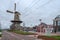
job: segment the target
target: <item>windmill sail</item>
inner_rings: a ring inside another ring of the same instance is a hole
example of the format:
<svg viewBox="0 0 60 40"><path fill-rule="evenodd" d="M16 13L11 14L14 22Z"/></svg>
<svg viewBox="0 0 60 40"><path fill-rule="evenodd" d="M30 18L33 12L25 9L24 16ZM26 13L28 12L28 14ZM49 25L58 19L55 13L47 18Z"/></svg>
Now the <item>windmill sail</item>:
<svg viewBox="0 0 60 40"><path fill-rule="evenodd" d="M7 10L7 12L12 13L14 12Z"/></svg>

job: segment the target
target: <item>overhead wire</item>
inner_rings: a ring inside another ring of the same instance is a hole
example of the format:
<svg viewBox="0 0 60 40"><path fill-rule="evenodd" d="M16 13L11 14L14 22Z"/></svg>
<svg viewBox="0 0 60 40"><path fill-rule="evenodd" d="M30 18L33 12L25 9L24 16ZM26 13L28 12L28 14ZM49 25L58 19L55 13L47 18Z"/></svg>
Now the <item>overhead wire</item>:
<svg viewBox="0 0 60 40"><path fill-rule="evenodd" d="M33 1L28 7L32 4L34 4L26 11L30 12L29 11L29 9L30 9L40 1L41 0L35 1L37 2ZM53 0L51 0L46 3L37 8L37 9L51 2ZM25 17L29 15L28 13L27 15L23 16ZM18 0L17 4L19 2ZM25 10L27 7L24 9ZM34 2L35 2L36 3L34 3ZM26 13L26 12L25 11L25 13Z"/></svg>
<svg viewBox="0 0 60 40"><path fill-rule="evenodd" d="M36 1L37 2L33 1L28 7L32 4L33 5L29 8L28 9L27 12L29 12L29 9L30 9L40 1L40 0ZM51 2L53 0L51 0L46 3L40 6L41 7ZM24 17L28 16L30 14L26 14ZM17 4L19 2L18 0ZM25 10L27 7L24 9ZM25 13L26 13L26 12L25 11Z"/></svg>
<svg viewBox="0 0 60 40"><path fill-rule="evenodd" d="M36 5L40 0L37 1L35 2L35 0L29 6L24 9L25 12L25 9L27 9L28 8L28 10L25 13L29 12L29 10L30 8L32 8L34 5ZM26 15L24 17L28 16L29 14ZM28 7L31 6L29 9ZM32 5L32 6L31 6Z"/></svg>
<svg viewBox="0 0 60 40"><path fill-rule="evenodd" d="M49 1L38 7L37 9L46 5L53 1L54 0L49 0Z"/></svg>
<svg viewBox="0 0 60 40"><path fill-rule="evenodd" d="M49 1L45 3L37 8L35 9L37 9L46 5L53 1L54 0L49 0ZM27 12L24 13L30 12L29 11L30 8L31 10L33 6L37 4L40 0L36 1L38 2L34 2L36 3L30 7L27 11ZM28 13L27 15L29 15Z"/></svg>
<svg viewBox="0 0 60 40"><path fill-rule="evenodd" d="M29 12L29 9L32 9L33 6L37 4L40 0L38 0L38 1L34 3L35 2L32 2L32 6L29 8L28 8L27 12ZM52 1L53 0L51 0L46 3L38 7L37 9L41 7L46 5ZM25 17L29 15L30 14L28 14L23 17ZM28 6L29 7L31 5L31 4ZM27 7L24 9L25 10ZM5 12L4 11L4 13L5 13ZM25 13L26 13L26 12L25 11Z"/></svg>

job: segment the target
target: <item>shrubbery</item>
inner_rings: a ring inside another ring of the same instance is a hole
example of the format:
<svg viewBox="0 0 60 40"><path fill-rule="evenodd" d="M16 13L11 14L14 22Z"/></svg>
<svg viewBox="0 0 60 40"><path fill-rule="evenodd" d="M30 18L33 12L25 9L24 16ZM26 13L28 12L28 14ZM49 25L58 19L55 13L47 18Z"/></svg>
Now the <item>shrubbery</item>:
<svg viewBox="0 0 60 40"><path fill-rule="evenodd" d="M18 33L16 34L28 35L34 35L34 33L22 31L20 30L8 30L11 32Z"/></svg>
<svg viewBox="0 0 60 40"><path fill-rule="evenodd" d="M1 33L3 31L1 30L0 30Z"/></svg>

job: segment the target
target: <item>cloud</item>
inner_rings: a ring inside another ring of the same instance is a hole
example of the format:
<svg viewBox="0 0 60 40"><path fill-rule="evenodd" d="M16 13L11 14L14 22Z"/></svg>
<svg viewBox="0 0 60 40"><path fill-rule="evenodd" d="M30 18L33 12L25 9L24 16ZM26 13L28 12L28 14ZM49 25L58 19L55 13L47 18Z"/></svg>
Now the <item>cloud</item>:
<svg viewBox="0 0 60 40"><path fill-rule="evenodd" d="M3 28L9 28L10 24L11 24L10 21L13 20L13 16L14 18L13 14L7 13L6 10L10 10L13 11L14 9L14 3L18 4L17 5L17 12L18 10L21 14L21 18L20 19L25 22L26 26L30 26L33 25L31 26L38 25L40 23L39 19L42 19L42 21L48 24L52 24L53 19L58 15L60 15L60 0L1 0L0 3L0 20L3 26Z"/></svg>

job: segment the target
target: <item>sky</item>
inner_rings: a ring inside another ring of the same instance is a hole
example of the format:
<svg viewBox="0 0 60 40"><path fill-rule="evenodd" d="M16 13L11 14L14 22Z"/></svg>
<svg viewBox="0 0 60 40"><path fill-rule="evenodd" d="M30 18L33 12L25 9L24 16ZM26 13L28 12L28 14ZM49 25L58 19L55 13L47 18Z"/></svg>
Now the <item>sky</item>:
<svg viewBox="0 0 60 40"><path fill-rule="evenodd" d="M6 10L14 11L14 3L16 3L17 7L16 9L19 13L20 11L21 16L20 14L20 18L25 24L25 26L29 27L33 27L33 26L41 24L40 23L39 19L40 20L41 18L42 22L43 22L47 24L51 24L52 26L53 22L53 19L58 15L60 15L60 0L0 0L0 20L1 26L4 30L4 28L9 28L12 23L9 21L13 20L14 16L14 14L8 13L7 14ZM23 24L24 23L20 24L23 25Z"/></svg>

